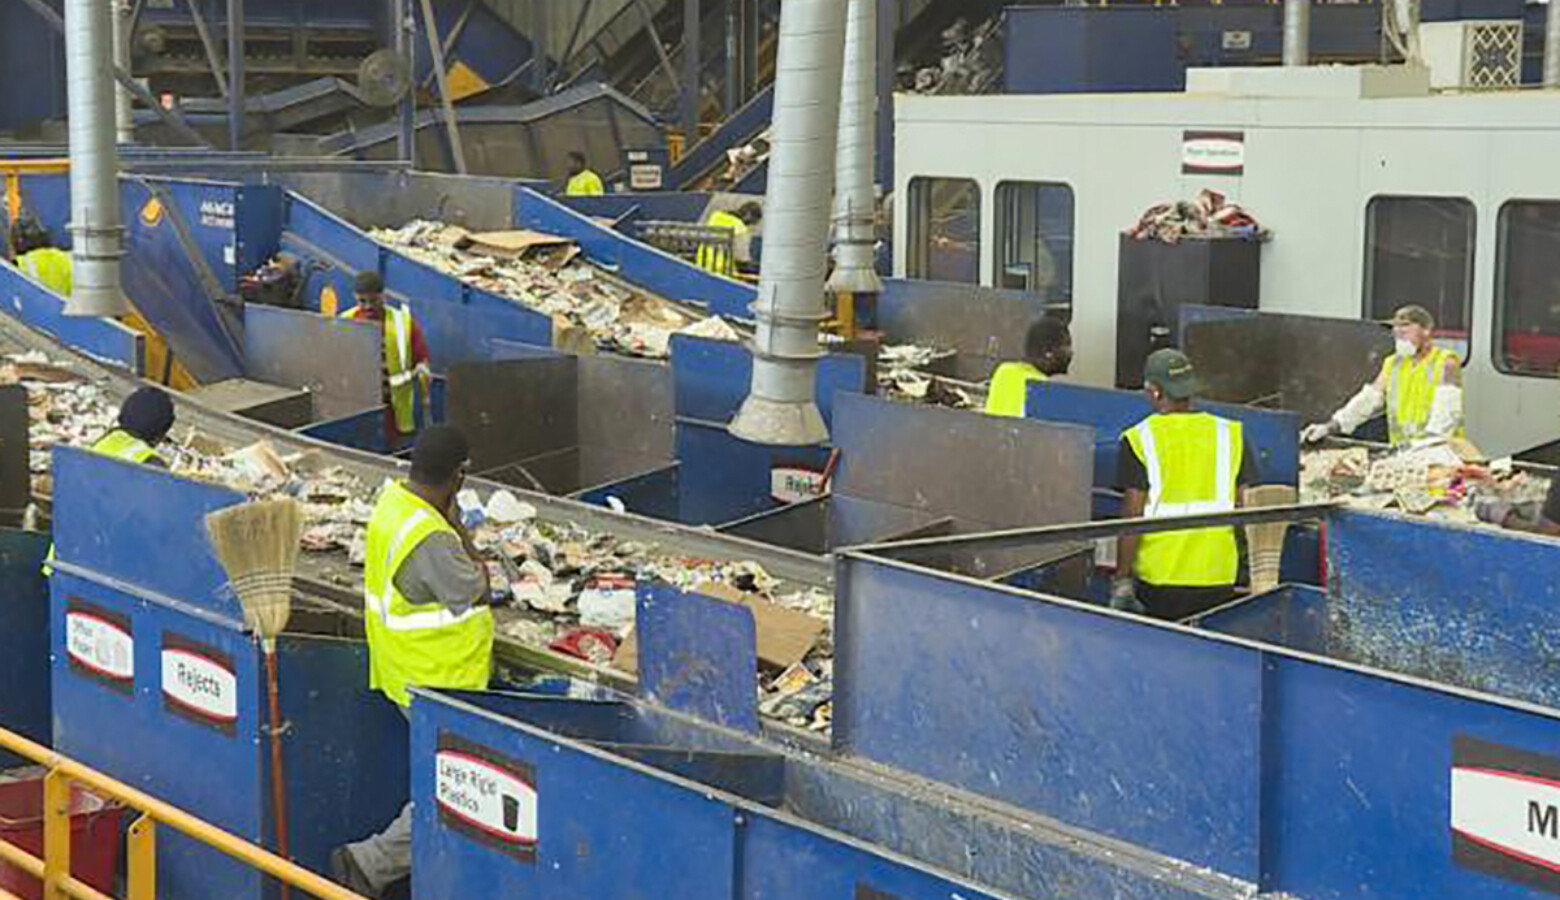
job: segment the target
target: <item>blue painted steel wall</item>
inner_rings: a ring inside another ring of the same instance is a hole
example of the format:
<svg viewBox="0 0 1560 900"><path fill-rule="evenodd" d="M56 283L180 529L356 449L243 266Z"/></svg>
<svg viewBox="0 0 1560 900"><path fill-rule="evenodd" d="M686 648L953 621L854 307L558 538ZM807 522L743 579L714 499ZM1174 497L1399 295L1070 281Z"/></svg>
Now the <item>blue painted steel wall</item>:
<svg viewBox="0 0 1560 900"><path fill-rule="evenodd" d="M1027 396L1026 417L1090 425L1096 430L1095 483L1098 487L1116 487L1119 443L1124 432L1151 414L1152 409L1145 394L1048 381L1030 383ZM1196 408L1243 422L1246 441L1258 458L1258 484L1294 484L1298 482L1300 421L1297 414L1229 404L1199 402Z"/></svg>
<svg viewBox="0 0 1560 900"><path fill-rule="evenodd" d="M26 3L0 3L0 133L31 127L45 119L64 118L66 105L64 42ZM58 10L59 2L49 4Z"/></svg>
<svg viewBox="0 0 1560 900"><path fill-rule="evenodd" d="M47 533L15 529L0 529L0 601L5 627L0 633L0 683L7 687L0 695L0 725L46 746L52 742L49 628L50 586L40 569L50 544ZM17 766L31 764L10 753L0 753L0 765Z"/></svg>
<svg viewBox="0 0 1560 900"><path fill-rule="evenodd" d="M434 369L441 372L458 363L491 359L498 341L547 346L551 345L551 319L508 298L470 286L381 245L361 231L309 201L288 192L281 202L283 231L279 247L325 268L311 274L305 293L306 306L317 311L320 307L320 295L327 283L336 291L342 312L353 305L353 278L357 272L374 271L382 273L391 299L409 304L427 339Z"/></svg>
<svg viewBox="0 0 1560 900"><path fill-rule="evenodd" d="M561 203L528 188L519 187L515 197L516 225L574 239L589 259L612 270L621 277L651 292L667 298L702 305L717 314L743 320L751 319L750 305L757 295L755 289L743 283L707 272L681 259L629 238L574 211Z"/></svg>
<svg viewBox="0 0 1560 900"><path fill-rule="evenodd" d="M758 670L754 617L750 609L737 604L680 591L668 585L640 583L635 591L640 691L651 702L688 713L700 719L756 735L759 730L755 674Z"/></svg>
<svg viewBox="0 0 1560 900"><path fill-rule="evenodd" d="M111 320L95 318L67 317L63 315L64 300L33 282L8 263L0 261L0 313L16 318L31 327L52 335L67 344L100 359L116 364L137 375L144 371L144 341L136 332Z"/></svg>

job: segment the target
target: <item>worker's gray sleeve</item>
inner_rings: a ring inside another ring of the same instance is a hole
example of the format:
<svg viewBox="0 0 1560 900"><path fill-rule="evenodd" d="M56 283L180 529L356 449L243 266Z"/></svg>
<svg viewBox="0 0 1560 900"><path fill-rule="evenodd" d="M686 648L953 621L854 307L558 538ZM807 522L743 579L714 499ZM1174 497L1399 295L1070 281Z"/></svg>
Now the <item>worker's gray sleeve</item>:
<svg viewBox="0 0 1560 900"><path fill-rule="evenodd" d="M382 832L357 843L347 845L347 849L370 883L379 891L410 875L412 866L412 824L414 808L413 803L406 803L398 815Z"/></svg>
<svg viewBox="0 0 1560 900"><path fill-rule="evenodd" d="M459 616L482 598L484 579L478 564L470 558L456 535L448 532L435 532L420 542L398 569L394 578L395 587L410 603L421 604L439 603Z"/></svg>

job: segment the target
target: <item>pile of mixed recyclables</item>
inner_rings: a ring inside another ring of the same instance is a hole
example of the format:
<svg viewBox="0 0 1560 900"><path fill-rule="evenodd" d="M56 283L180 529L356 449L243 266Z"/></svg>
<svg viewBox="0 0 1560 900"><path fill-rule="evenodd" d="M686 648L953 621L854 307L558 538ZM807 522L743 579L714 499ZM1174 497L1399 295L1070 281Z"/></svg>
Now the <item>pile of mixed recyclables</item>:
<svg viewBox="0 0 1560 900"><path fill-rule="evenodd" d="M592 531L570 522L541 520L534 506L500 488L484 496L473 490L462 493L461 504L478 548L505 561L489 563L499 630L510 640L633 671L633 661L620 653L634 626L634 585L643 580L661 581L681 589L719 590L752 606L805 616L815 627L801 630L813 638L788 665L760 672L765 712L799 726L820 730L828 727L832 687L832 595L823 590L783 584L754 562L690 558L644 543ZM159 451L174 474L230 487L252 497L292 496L299 501L305 518L301 546L307 554L341 554L354 568L363 564L366 529L379 485L368 484L318 450L286 453L264 440L234 450L187 425L178 425ZM24 384L28 390L34 495L51 498L50 449L58 445L88 447L114 427L118 403L106 386L36 352L6 357L0 364L0 384ZM361 577L347 569L330 575L339 587L356 589Z"/></svg>
<svg viewBox="0 0 1560 900"><path fill-rule="evenodd" d="M1301 457L1300 493L1302 502L1341 501L1353 508L1387 510L1444 521L1471 524L1477 522L1476 507L1483 502L1497 502L1515 508L1538 508L1548 491L1549 479L1519 470L1509 458L1484 464L1477 450L1462 440L1429 443L1395 450L1364 446L1330 447L1306 450Z"/></svg>
<svg viewBox="0 0 1560 900"><path fill-rule="evenodd" d="M578 349L571 335L584 335L595 349L631 356L660 359L668 357L673 333L734 342L742 340L741 332L720 316L704 315L611 281L580 256L577 246L570 240L528 231L475 233L458 226L417 219L399 229L372 230L373 239L465 283L514 300L553 319L555 340L564 349ZM884 346L878 358L878 380L884 394L901 399L965 408L973 404L967 391L919 370L952 352L914 345Z"/></svg>
<svg viewBox="0 0 1560 900"><path fill-rule="evenodd" d="M935 65L902 69L900 75L900 90L927 95L968 95L988 93L998 89L1003 73L1002 63L1001 16L995 16L982 23L972 26L968 20L961 18L942 33L942 55Z"/></svg>
<svg viewBox="0 0 1560 900"><path fill-rule="evenodd" d="M1264 241L1271 237L1271 232L1263 228L1253 216L1238 205L1228 202L1224 194L1204 189L1194 201L1164 203L1152 207L1143 214L1137 224L1127 230L1126 234L1136 240L1149 240L1172 244L1187 240L1232 239Z"/></svg>
<svg viewBox="0 0 1560 900"><path fill-rule="evenodd" d="M772 150L772 129L766 129L749 142L726 151L726 168L717 179L717 186L727 189L733 188L752 172L769 160Z"/></svg>

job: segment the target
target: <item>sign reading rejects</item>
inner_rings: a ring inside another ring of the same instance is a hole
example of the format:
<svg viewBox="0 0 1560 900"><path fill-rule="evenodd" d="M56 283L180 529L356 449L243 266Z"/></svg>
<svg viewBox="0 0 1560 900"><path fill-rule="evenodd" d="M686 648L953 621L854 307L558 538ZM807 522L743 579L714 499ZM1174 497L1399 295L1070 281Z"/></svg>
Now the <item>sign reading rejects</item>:
<svg viewBox="0 0 1560 900"><path fill-rule="evenodd" d="M192 721L209 726L229 735L234 733L238 715L238 686L231 656L175 634L164 632L161 654L161 685L165 708Z"/></svg>

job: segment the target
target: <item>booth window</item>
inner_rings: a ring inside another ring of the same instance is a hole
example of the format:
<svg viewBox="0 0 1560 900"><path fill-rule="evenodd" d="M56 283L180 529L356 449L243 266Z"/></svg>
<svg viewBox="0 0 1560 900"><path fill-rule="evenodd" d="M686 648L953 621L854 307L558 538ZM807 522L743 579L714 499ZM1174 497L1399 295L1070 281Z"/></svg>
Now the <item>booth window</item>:
<svg viewBox="0 0 1560 900"><path fill-rule="evenodd" d="M978 284L980 279L980 189L974 179L914 178L909 184L909 239L907 277L926 280Z"/></svg>
<svg viewBox="0 0 1560 900"><path fill-rule="evenodd" d="M1072 298L1072 274L1074 231L1074 197L1072 189L1066 184L1041 182L1002 182L996 188L996 250L994 270L997 287L1038 293L1048 303L1070 303Z"/></svg>
<svg viewBox="0 0 1560 900"><path fill-rule="evenodd" d="M1502 207L1498 221L1499 261L1497 276L1496 367L1505 373L1560 378L1560 201L1510 201Z"/></svg>
<svg viewBox="0 0 1560 900"><path fill-rule="evenodd" d="M1438 342L1458 349L1465 361L1470 328L1476 223L1475 205L1459 197L1373 197L1367 211L1366 238L1366 317L1387 321L1398 307L1413 303L1427 308L1436 320Z"/></svg>

